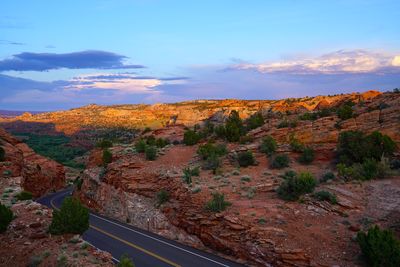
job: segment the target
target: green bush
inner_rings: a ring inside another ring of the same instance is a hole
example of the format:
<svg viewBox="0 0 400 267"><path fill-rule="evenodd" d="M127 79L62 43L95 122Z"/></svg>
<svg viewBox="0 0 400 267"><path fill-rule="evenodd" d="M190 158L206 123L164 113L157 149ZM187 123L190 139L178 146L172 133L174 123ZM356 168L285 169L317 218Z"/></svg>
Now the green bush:
<svg viewBox="0 0 400 267"><path fill-rule="evenodd" d="M245 133L242 120L240 119L239 114L237 111L233 110L230 114L228 118L225 123L225 136L228 141L233 142L238 142L241 136Z"/></svg>
<svg viewBox="0 0 400 267"><path fill-rule="evenodd" d="M247 167L255 164L255 159L252 152L250 151L244 151L246 152L241 152L239 153L237 158L238 162L241 167Z"/></svg>
<svg viewBox="0 0 400 267"><path fill-rule="evenodd" d="M272 136L268 135L262 139L262 142L259 148L260 152L264 153L269 156L270 156L275 152L277 148L277 144L275 140Z"/></svg>
<svg viewBox="0 0 400 267"><path fill-rule="evenodd" d="M299 119L302 120L308 120L313 121L317 119L318 117L317 113L305 112L307 113L304 113L300 115L299 114Z"/></svg>
<svg viewBox="0 0 400 267"><path fill-rule="evenodd" d="M292 151L297 152L303 152L303 151L305 148L304 144L302 143L297 139L291 136L290 139L290 149L291 147Z"/></svg>
<svg viewBox="0 0 400 267"><path fill-rule="evenodd" d="M388 230L381 230L378 226L374 226L369 229L367 233L361 232L357 233L357 240L363 255L367 262L369 266L374 267L396 267L400 266L400 242L395 236L392 231Z"/></svg>
<svg viewBox="0 0 400 267"><path fill-rule="evenodd" d="M261 113L259 112L255 112L257 113L252 114L245 122L247 130L251 130L259 127L263 125L264 123L264 119Z"/></svg>
<svg viewBox="0 0 400 267"><path fill-rule="evenodd" d="M113 144L110 140L102 139L104 140L100 141L95 145L98 147L104 149L109 148L113 146Z"/></svg>
<svg viewBox="0 0 400 267"><path fill-rule="evenodd" d="M196 144L200 141L201 137L196 131L190 130L188 130L184 132L184 136L183 143L186 145L191 146Z"/></svg>
<svg viewBox="0 0 400 267"><path fill-rule="evenodd" d="M345 120L349 119L353 117L353 110L352 105L355 105L348 102L339 107L337 111L337 115L341 120Z"/></svg>
<svg viewBox="0 0 400 267"><path fill-rule="evenodd" d="M215 155L219 157L224 155L227 154L227 149L225 145L223 144L219 144L215 145L212 143L208 142L207 144L201 145L199 147L197 151L197 152L202 158L203 159L208 159L210 156Z"/></svg>
<svg viewBox="0 0 400 267"><path fill-rule="evenodd" d="M158 138L157 140L156 138L155 144L157 147L162 148L170 144L170 141L168 139Z"/></svg>
<svg viewBox="0 0 400 267"><path fill-rule="evenodd" d="M33 196L31 192L25 191L21 191L20 193L16 195L16 198L21 201L22 200L28 200L32 199Z"/></svg>
<svg viewBox="0 0 400 267"><path fill-rule="evenodd" d="M103 152L102 159L104 167L105 166L110 163L112 162L112 154L108 149L104 149Z"/></svg>
<svg viewBox="0 0 400 267"><path fill-rule="evenodd" d="M254 137L250 135L244 135L239 138L239 143L242 144L248 144L253 142L254 141Z"/></svg>
<svg viewBox="0 0 400 267"><path fill-rule="evenodd" d="M159 191L156 196L157 200L157 205L159 206L165 203L169 200L170 197L169 192L168 192L164 189L163 189Z"/></svg>
<svg viewBox="0 0 400 267"><path fill-rule="evenodd" d="M216 192L212 194L212 198L206 205L206 209L213 212L220 212L226 209L226 207L230 206L231 204L230 202L226 201L225 202L225 198L224 194Z"/></svg>
<svg viewBox="0 0 400 267"><path fill-rule="evenodd" d="M277 126L277 128L285 128L289 127L289 121L285 120L281 121Z"/></svg>
<svg viewBox="0 0 400 267"><path fill-rule="evenodd" d="M313 194L313 197L320 201L327 201L331 203L332 204L337 204L337 200L336 195L327 191L318 191Z"/></svg>
<svg viewBox="0 0 400 267"><path fill-rule="evenodd" d="M70 197L66 197L61 206L60 210L53 210L53 218L48 231L52 234L64 234L68 233L77 234L83 234L89 227L89 210L81 204L80 200Z"/></svg>
<svg viewBox="0 0 400 267"><path fill-rule="evenodd" d="M362 163L366 159L371 158L377 160L381 159L382 155L389 156L393 155L397 148L396 143L388 136L376 131L368 135L364 135L362 132L356 131L346 131L340 133L337 148L337 155L340 162L350 166L353 163Z"/></svg>
<svg viewBox="0 0 400 267"><path fill-rule="evenodd" d="M157 148L154 146L146 146L145 150L145 154L146 160L148 160L152 161L156 159L157 155Z"/></svg>
<svg viewBox="0 0 400 267"><path fill-rule="evenodd" d="M137 152L142 153L144 152L146 148L146 144L145 140L141 139L139 140L135 143L135 148Z"/></svg>
<svg viewBox="0 0 400 267"><path fill-rule="evenodd" d="M302 195L307 193L311 193L314 189L316 185L316 181L312 174L308 172L304 172L297 174L294 172L287 172L285 175L285 179L279 187L277 191L279 197L285 200L292 200L290 201L296 200Z"/></svg>
<svg viewBox="0 0 400 267"><path fill-rule="evenodd" d="M221 160L220 159L216 154L212 154L205 160L202 166L204 169L209 170L214 170L214 171L219 168L221 164Z"/></svg>
<svg viewBox="0 0 400 267"><path fill-rule="evenodd" d="M5 159L5 152L4 148L0 146L0 162L4 161Z"/></svg>
<svg viewBox="0 0 400 267"><path fill-rule="evenodd" d="M315 153L313 149L308 147L304 148L302 153L300 157L299 158L299 162L303 164L310 164L315 158Z"/></svg>
<svg viewBox="0 0 400 267"><path fill-rule="evenodd" d="M127 254L123 254L120 259L119 264L118 262L117 267L135 267L135 266L132 260Z"/></svg>
<svg viewBox="0 0 400 267"><path fill-rule="evenodd" d="M346 166L345 164L341 163L337 165L338 172L339 176L348 180L354 179L355 180L369 180L379 178L385 178L391 175L390 165L388 160L386 158L382 157L380 161L376 161L375 159L367 159L362 163L356 163L350 166Z"/></svg>
<svg viewBox="0 0 400 267"><path fill-rule="evenodd" d="M11 210L11 209L0 203L0 233L2 233L6 231L8 226L12 220L13 218L13 213Z"/></svg>
<svg viewBox="0 0 400 267"><path fill-rule="evenodd" d="M192 169L190 168L185 168L183 171L183 179L185 183L190 184L192 183L192 176L199 176L200 172L199 167L196 167Z"/></svg>
<svg viewBox="0 0 400 267"><path fill-rule="evenodd" d="M284 168L289 166L289 157L285 154L278 154L280 155L276 155L272 160L271 164L271 168L280 169Z"/></svg>
<svg viewBox="0 0 400 267"><path fill-rule="evenodd" d="M226 134L225 127L224 125L219 125L215 127L214 131L217 137L223 139L225 139Z"/></svg>

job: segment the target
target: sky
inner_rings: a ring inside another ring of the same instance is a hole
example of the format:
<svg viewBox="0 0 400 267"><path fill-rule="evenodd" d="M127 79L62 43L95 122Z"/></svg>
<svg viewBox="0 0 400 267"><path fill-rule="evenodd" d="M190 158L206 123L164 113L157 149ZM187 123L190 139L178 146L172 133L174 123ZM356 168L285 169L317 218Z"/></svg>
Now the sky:
<svg viewBox="0 0 400 267"><path fill-rule="evenodd" d="M103 105L170 102L198 99L273 99L374 90L386 91L400 86L400 0L339 0L333 1L281 0L277 1L261 0L204 0L200 1L166 0L75 0L64 1L44 0L2 0L0 6L0 109L15 110L44 111L67 109L94 103Z"/></svg>

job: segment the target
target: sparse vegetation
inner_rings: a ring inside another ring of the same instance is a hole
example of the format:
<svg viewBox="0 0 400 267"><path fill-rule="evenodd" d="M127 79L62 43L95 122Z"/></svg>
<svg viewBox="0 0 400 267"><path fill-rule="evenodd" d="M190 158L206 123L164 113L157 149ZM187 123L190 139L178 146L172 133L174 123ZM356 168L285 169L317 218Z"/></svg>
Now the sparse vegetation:
<svg viewBox="0 0 400 267"><path fill-rule="evenodd" d="M32 199L33 196L31 192L26 191L22 191L16 195L16 198L21 201L22 200L28 200Z"/></svg>
<svg viewBox="0 0 400 267"><path fill-rule="evenodd" d="M320 201L327 201L331 203L332 204L337 204L337 200L336 195L328 191L318 191L313 194L313 197Z"/></svg>
<svg viewBox="0 0 400 267"><path fill-rule="evenodd" d="M305 147L302 152L301 156L299 158L299 162L303 164L310 164L313 160L314 162L315 157L315 153L313 149L309 147Z"/></svg>
<svg viewBox="0 0 400 267"><path fill-rule="evenodd" d="M66 233L81 234L86 231L89 227L89 210L81 204L80 200L70 197L66 197L61 206L60 210L53 210L53 218L51 224L49 228L49 232L53 234L64 234Z"/></svg>
<svg viewBox="0 0 400 267"><path fill-rule="evenodd" d="M123 254L120 259L119 263L118 263L117 267L135 267L135 266L132 260L127 254Z"/></svg>
<svg viewBox="0 0 400 267"><path fill-rule="evenodd" d="M271 168L280 169L284 168L289 166L289 157L285 154L279 154L272 158L271 167Z"/></svg>
<svg viewBox="0 0 400 267"><path fill-rule="evenodd" d="M354 103L351 101L349 101L343 104L338 108L336 112L338 117L342 120L346 120L351 118L354 116L353 113L353 109Z"/></svg>
<svg viewBox="0 0 400 267"><path fill-rule="evenodd" d="M302 143L297 139L293 136L290 136L290 149L291 147L292 151L297 152L303 152L303 151L305 148L304 144Z"/></svg>
<svg viewBox="0 0 400 267"><path fill-rule="evenodd" d="M96 144L96 148L97 147L104 149L109 148L113 146L113 143L109 140L104 139L100 141Z"/></svg>
<svg viewBox="0 0 400 267"><path fill-rule="evenodd" d="M241 152L239 153L237 158L238 162L241 167L247 167L255 164L255 159L252 152L250 151L244 151L246 152Z"/></svg>
<svg viewBox="0 0 400 267"><path fill-rule="evenodd" d="M169 192L164 189L163 189L159 191L156 196L157 200L157 206L160 206L165 203L169 200L170 196Z"/></svg>
<svg viewBox="0 0 400 267"><path fill-rule="evenodd" d="M277 144L275 140L272 136L269 135L264 137L261 144L259 148L260 152L264 153L269 156L270 156L275 152L277 148Z"/></svg>
<svg viewBox="0 0 400 267"><path fill-rule="evenodd" d="M154 146L146 146L145 150L145 154L146 160L154 161L156 159L157 155L157 148Z"/></svg>
<svg viewBox="0 0 400 267"><path fill-rule="evenodd" d="M185 168L183 171L183 181L188 184L191 184L192 182L192 176L199 176L200 172L199 167L196 167L192 169L190 168Z"/></svg>
<svg viewBox="0 0 400 267"><path fill-rule="evenodd" d="M332 172L328 172L326 173L320 178L320 182L327 182L329 180L334 180L335 178L335 174Z"/></svg>
<svg viewBox="0 0 400 267"><path fill-rule="evenodd" d="M246 127L247 130L251 130L259 127L263 125L264 123L264 119L261 113L259 112L257 112L253 114L245 121Z"/></svg>
<svg viewBox="0 0 400 267"><path fill-rule="evenodd" d="M363 255L365 259L369 266L374 267L396 267L400 266L400 242L395 236L392 231L388 230L381 230L378 226L374 226L369 229L367 233L363 232L359 232L357 235L357 240Z"/></svg>
<svg viewBox="0 0 400 267"><path fill-rule="evenodd" d="M135 150L140 153L144 153L146 148L146 144L145 140L142 139L138 140L135 144Z"/></svg>
<svg viewBox="0 0 400 267"><path fill-rule="evenodd" d="M220 212L224 210L229 206L231 205L231 203L227 201L225 201L225 197L224 194L216 192L212 194L212 198L206 205L206 209L213 212Z"/></svg>
<svg viewBox="0 0 400 267"><path fill-rule="evenodd" d="M106 149L104 149L103 152L102 157L103 165L105 166L112 162L112 154L110 150Z"/></svg>
<svg viewBox="0 0 400 267"><path fill-rule="evenodd" d="M14 215L10 208L9 208L1 203L0 204L0 233L2 233L6 231L8 226L12 220Z"/></svg>
<svg viewBox="0 0 400 267"><path fill-rule="evenodd" d="M188 130L184 132L184 136L183 143L186 145L191 146L196 144L200 141L201 137L196 131L192 130Z"/></svg>
<svg viewBox="0 0 400 267"><path fill-rule="evenodd" d="M197 151L198 154L205 160L214 155L218 157L227 154L227 150L226 145L222 144L218 144L216 145L210 142L206 143L208 144L200 145Z"/></svg>
<svg viewBox="0 0 400 267"><path fill-rule="evenodd" d="M316 181L312 174L308 172L302 172L298 174L292 171L288 171L284 176L284 180L277 190L279 197L285 200L291 200L291 201L299 199L300 196L307 193L311 193L314 189L316 185Z"/></svg>

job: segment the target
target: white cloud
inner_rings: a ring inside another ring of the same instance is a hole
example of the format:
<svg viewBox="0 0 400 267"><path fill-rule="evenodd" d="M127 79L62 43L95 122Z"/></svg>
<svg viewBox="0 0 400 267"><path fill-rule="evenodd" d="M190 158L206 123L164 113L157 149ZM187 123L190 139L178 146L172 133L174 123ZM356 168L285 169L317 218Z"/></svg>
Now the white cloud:
<svg viewBox="0 0 400 267"><path fill-rule="evenodd" d="M357 50L349 51L341 50L314 58L295 60L290 60L279 62L270 62L258 64L238 64L233 67L235 69L244 70L248 69L257 71L263 73L280 73L278 72L293 74L329 74L352 73L365 73L378 72L388 68L396 68L400 66L400 56L395 56L381 53L371 52L363 50Z"/></svg>

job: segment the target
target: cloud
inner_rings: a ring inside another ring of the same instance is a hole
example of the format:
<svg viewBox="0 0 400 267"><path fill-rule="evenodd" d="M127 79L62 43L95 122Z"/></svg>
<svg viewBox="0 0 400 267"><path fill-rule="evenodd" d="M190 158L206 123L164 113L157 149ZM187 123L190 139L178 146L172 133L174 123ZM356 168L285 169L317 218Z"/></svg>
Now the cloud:
<svg viewBox="0 0 400 267"><path fill-rule="evenodd" d="M60 54L52 53L36 53L24 52L19 54L13 55L13 57L9 59L0 60L0 71L44 71L64 68L71 69L127 69L146 68L142 65L135 65L129 64L127 65L123 62L127 57L110 52L91 50L77 52Z"/></svg>
<svg viewBox="0 0 400 267"><path fill-rule="evenodd" d="M0 40L0 44L3 45L15 45L19 46L26 45L25 43L13 41L5 40Z"/></svg>
<svg viewBox="0 0 400 267"><path fill-rule="evenodd" d="M231 69L246 70L255 70L261 73L282 73L299 75L320 74L345 74L350 73L354 74L367 73L380 73L382 74L396 72L400 73L400 56L367 51L363 50L354 50L352 51L340 50L335 52L327 54L314 58L295 60L288 60L279 62L275 62L256 64L244 63L235 65L230 67Z"/></svg>

